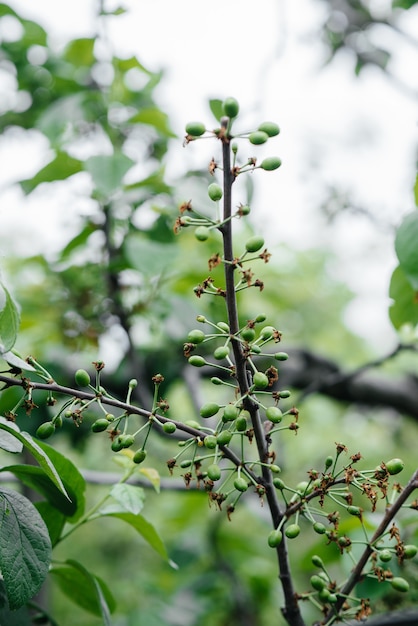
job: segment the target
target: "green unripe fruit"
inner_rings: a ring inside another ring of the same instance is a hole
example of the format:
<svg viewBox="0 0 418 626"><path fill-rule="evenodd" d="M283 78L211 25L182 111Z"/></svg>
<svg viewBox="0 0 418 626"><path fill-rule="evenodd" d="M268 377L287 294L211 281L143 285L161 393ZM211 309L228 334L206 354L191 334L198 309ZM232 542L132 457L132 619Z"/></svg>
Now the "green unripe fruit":
<svg viewBox="0 0 418 626"><path fill-rule="evenodd" d="M221 321L217 323L218 328L225 332L225 333L229 333L229 327L227 323Z"/></svg>
<svg viewBox="0 0 418 626"><path fill-rule="evenodd" d="M168 434L171 434L175 432L176 430L176 425L172 422L167 422L163 424L163 431Z"/></svg>
<svg viewBox="0 0 418 626"><path fill-rule="evenodd" d="M392 552L388 549L381 549L383 550L379 551L379 559L383 562L389 562L392 558Z"/></svg>
<svg viewBox="0 0 418 626"><path fill-rule="evenodd" d="M223 103L222 107L223 109L224 115L225 115L230 118L234 118L238 115L239 111L239 105L238 101L234 98L232 97L228 97Z"/></svg>
<svg viewBox="0 0 418 626"><path fill-rule="evenodd" d="M113 414L109 413L108 412L105 416L106 420L109 422L110 422L114 421L115 417Z"/></svg>
<svg viewBox="0 0 418 626"><path fill-rule="evenodd" d="M326 530L326 529L325 525L320 522L315 522L313 525L313 527L314 531L318 534L325 534Z"/></svg>
<svg viewBox="0 0 418 626"><path fill-rule="evenodd" d="M132 446L135 440L135 437L132 435L121 435L119 438L123 448L128 448Z"/></svg>
<svg viewBox="0 0 418 626"><path fill-rule="evenodd" d="M247 421L245 417L246 416L239 416L236 421L235 427L238 432L245 432L247 429Z"/></svg>
<svg viewBox="0 0 418 626"><path fill-rule="evenodd" d="M265 321L267 319L266 316L267 315L261 314L255 318L255 322L257 323L261 323Z"/></svg>
<svg viewBox="0 0 418 626"><path fill-rule="evenodd" d="M245 246L247 252L254 253L261 249L264 245L264 241L263 237L259 236L254 236L252 237L246 241Z"/></svg>
<svg viewBox="0 0 418 626"><path fill-rule="evenodd" d="M359 517L361 517L362 511L363 510L359 507L350 505L350 506L347 507L347 512L351 515Z"/></svg>
<svg viewBox="0 0 418 626"><path fill-rule="evenodd" d="M227 422L235 420L238 416L239 412L239 409L235 406L231 404L227 404L224 409L223 418L222 418L224 422Z"/></svg>
<svg viewBox="0 0 418 626"><path fill-rule="evenodd" d="M200 344L205 338L205 333L199 329L195 329L190 331L187 337L187 341L196 344Z"/></svg>
<svg viewBox="0 0 418 626"><path fill-rule="evenodd" d="M329 602L329 599L331 594L329 590L325 588L322 588L318 593L318 597L321 602L325 603Z"/></svg>
<svg viewBox="0 0 418 626"><path fill-rule="evenodd" d="M281 530L277 529L272 531L271 531L268 536L268 545L273 548L277 547L282 542L283 536Z"/></svg>
<svg viewBox="0 0 418 626"><path fill-rule="evenodd" d="M269 381L267 376L263 373L261 372L257 372L254 374L253 381L254 387L257 389L264 389L269 386Z"/></svg>
<svg viewBox="0 0 418 626"><path fill-rule="evenodd" d="M288 359L289 357L289 355L287 353L283 352L279 352L274 355L274 358L279 361L284 361Z"/></svg>
<svg viewBox="0 0 418 626"><path fill-rule="evenodd" d="M98 419L92 424L91 429L94 432L102 432L106 430L109 425L109 421L105 418L101 418L99 419Z"/></svg>
<svg viewBox="0 0 418 626"><path fill-rule="evenodd" d="M325 468L328 469L331 467L334 461L333 457L332 456L328 456L325 460Z"/></svg>
<svg viewBox="0 0 418 626"><path fill-rule="evenodd" d="M306 494L308 490L309 484L307 481L302 481L298 483L296 487L296 492L297 490L298 494L302 496Z"/></svg>
<svg viewBox="0 0 418 626"><path fill-rule="evenodd" d="M313 575L312 577L311 575L310 581L311 585L315 590L320 591L325 587L327 583L326 582L322 577L317 575Z"/></svg>
<svg viewBox="0 0 418 626"><path fill-rule="evenodd" d="M82 387L86 387L91 384L90 383L90 376L86 370L82 369L78 369L75 374L75 381L78 386Z"/></svg>
<svg viewBox="0 0 418 626"><path fill-rule="evenodd" d="M290 397L291 393L289 390L283 390L279 392L279 397L285 399Z"/></svg>
<svg viewBox="0 0 418 626"><path fill-rule="evenodd" d="M240 205L240 211L241 215L245 216L250 214L251 210L250 206L246 205Z"/></svg>
<svg viewBox="0 0 418 626"><path fill-rule="evenodd" d="M138 383L137 379L133 378L128 383L129 388L133 389L137 387Z"/></svg>
<svg viewBox="0 0 418 626"><path fill-rule="evenodd" d="M266 143L269 138L268 134L266 132L262 131L253 131L249 136L249 142L255 145L260 145Z"/></svg>
<svg viewBox="0 0 418 626"><path fill-rule="evenodd" d="M261 349L258 345L254 344L251 347L251 352L255 354L259 354L261 353Z"/></svg>
<svg viewBox="0 0 418 626"><path fill-rule="evenodd" d="M229 354L229 348L226 346L218 346L220 347L216 348L213 354L215 359L218 360L222 360L226 358Z"/></svg>
<svg viewBox="0 0 418 626"><path fill-rule="evenodd" d="M202 315L198 315L196 318L196 322L197 321L201 323L205 323L206 322L206 318Z"/></svg>
<svg viewBox="0 0 418 626"><path fill-rule="evenodd" d="M224 431L223 431L217 435L217 441L218 445L223 446L228 445L230 442L232 438L232 433L226 430Z"/></svg>
<svg viewBox="0 0 418 626"><path fill-rule="evenodd" d="M285 488L285 484L282 479L276 477L276 478L273 479L273 484L278 490L282 490Z"/></svg>
<svg viewBox="0 0 418 626"><path fill-rule="evenodd" d="M406 559L410 559L415 557L418 551L418 549L415 545L411 544L409 544L404 546L404 556Z"/></svg>
<svg viewBox="0 0 418 626"><path fill-rule="evenodd" d="M68 410L64 413L64 417L67 418L71 418L72 416L72 411Z"/></svg>
<svg viewBox="0 0 418 626"><path fill-rule="evenodd" d="M400 473L404 468L404 463L401 459L397 458L395 458L385 463L386 468L390 475L394 475Z"/></svg>
<svg viewBox="0 0 418 626"><path fill-rule="evenodd" d="M208 227L204 226L200 226L195 229L194 235L195 237L198 241L205 241L209 238L210 234L210 230Z"/></svg>
<svg viewBox="0 0 418 626"><path fill-rule="evenodd" d="M235 142L234 141L231 145L231 149L234 154L237 154L238 150L238 144Z"/></svg>
<svg viewBox="0 0 418 626"><path fill-rule="evenodd" d="M259 131L265 132L269 137L277 136L280 132L280 130L279 126L275 123L266 121L259 125L258 130Z"/></svg>
<svg viewBox="0 0 418 626"><path fill-rule="evenodd" d="M282 162L280 158L274 156L272 157L267 157L263 159L259 167L264 170L267 171L272 171L277 169L281 166Z"/></svg>
<svg viewBox="0 0 418 626"><path fill-rule="evenodd" d="M193 420L187 420L186 422L185 420L185 425L186 425L192 428L196 429L200 429L200 425L197 421Z"/></svg>
<svg viewBox="0 0 418 626"><path fill-rule="evenodd" d="M221 472L220 468L217 464L213 464L208 466L207 471L207 475L210 480L215 481L219 480L221 476Z"/></svg>
<svg viewBox="0 0 418 626"><path fill-rule="evenodd" d="M300 533L300 526L297 524L291 524L286 528L285 533L286 537L290 539L296 538Z"/></svg>
<svg viewBox="0 0 418 626"><path fill-rule="evenodd" d="M211 377L211 380L212 384L217 385L219 385L218 386L223 384L223 380L218 377Z"/></svg>
<svg viewBox="0 0 418 626"><path fill-rule="evenodd" d="M274 327L270 326L266 326L262 328L260 332L260 337L264 340L266 340L272 338L276 329Z"/></svg>
<svg viewBox="0 0 418 626"><path fill-rule="evenodd" d="M215 436L211 435L207 435L204 439L204 441L203 441L206 448L211 449L215 449L217 445L217 439Z"/></svg>
<svg viewBox="0 0 418 626"><path fill-rule="evenodd" d="M281 472L281 468L278 465L274 464L270 464L269 467L270 471L274 473L279 473Z"/></svg>
<svg viewBox="0 0 418 626"><path fill-rule="evenodd" d="M256 334L254 328L244 327L241 332L241 336L245 341L250 342L254 340Z"/></svg>
<svg viewBox="0 0 418 626"><path fill-rule="evenodd" d="M243 492L247 491L248 487L248 483L247 482L244 478L240 477L239 477L234 480L234 486L238 491Z"/></svg>
<svg viewBox="0 0 418 626"><path fill-rule="evenodd" d="M328 603L333 604L335 604L338 600L338 596L334 593L330 593L328 599Z"/></svg>
<svg viewBox="0 0 418 626"><path fill-rule="evenodd" d="M214 201L219 201L222 197L223 193L222 189L219 185L215 183L211 183L208 187L208 194L211 200Z"/></svg>
<svg viewBox="0 0 418 626"><path fill-rule="evenodd" d="M189 468L192 464L192 460L188 459L185 459L187 460L183 460L180 464L180 467L183 469Z"/></svg>
<svg viewBox="0 0 418 626"><path fill-rule="evenodd" d="M118 437L112 442L111 447L112 451L117 452L119 452L123 447L121 440L120 442L120 437Z"/></svg>
<svg viewBox="0 0 418 626"><path fill-rule="evenodd" d="M40 439L46 439L52 436L52 435L55 431L55 426L53 423L49 421L42 424L38 427L36 433L36 437Z"/></svg>
<svg viewBox="0 0 418 626"><path fill-rule="evenodd" d="M312 564L317 567L322 569L324 568L324 564L321 558L317 555L313 555L311 559Z"/></svg>
<svg viewBox="0 0 418 626"><path fill-rule="evenodd" d="M282 419L282 411L277 407L268 407L266 411L266 415L267 419L273 423L280 423Z"/></svg>
<svg viewBox="0 0 418 626"><path fill-rule="evenodd" d="M189 357L188 362L190 365L197 367L203 367L206 363L205 359L202 357L198 355L191 355L193 356Z"/></svg>
<svg viewBox="0 0 418 626"><path fill-rule="evenodd" d="M145 450L141 449L134 454L133 458L133 462L137 464L138 464L142 463L145 459L147 454Z"/></svg>
<svg viewBox="0 0 418 626"><path fill-rule="evenodd" d="M190 135L194 137L198 137L204 134L206 130L205 126L203 123L199 122L190 122L186 125L185 129L187 134Z"/></svg>
<svg viewBox="0 0 418 626"><path fill-rule="evenodd" d="M401 577L395 577L389 582L396 591L404 592L408 592L409 590L409 584L406 580Z"/></svg>
<svg viewBox="0 0 418 626"><path fill-rule="evenodd" d="M219 411L220 407L217 403L211 402L203 405L200 409L200 414L202 418L208 418L214 415Z"/></svg>
<svg viewBox="0 0 418 626"><path fill-rule="evenodd" d="M54 419L53 422L56 428L61 428L63 423L63 421L61 415L57 415Z"/></svg>

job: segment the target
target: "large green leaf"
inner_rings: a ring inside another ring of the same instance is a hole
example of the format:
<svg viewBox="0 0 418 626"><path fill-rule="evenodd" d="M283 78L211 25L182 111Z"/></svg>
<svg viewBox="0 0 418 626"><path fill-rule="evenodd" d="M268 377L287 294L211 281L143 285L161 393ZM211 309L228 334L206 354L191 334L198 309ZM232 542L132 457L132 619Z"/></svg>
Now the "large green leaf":
<svg viewBox="0 0 418 626"><path fill-rule="evenodd" d="M22 606L38 592L48 573L51 556L51 544L47 528L37 510L30 501L17 492L3 488L0 492L0 566L6 590L10 608L16 609Z"/></svg>
<svg viewBox="0 0 418 626"><path fill-rule="evenodd" d="M105 155L93 156L86 160L84 167L92 176L93 182L99 195L107 198L123 186L122 182L125 175L134 164L132 160L122 153L116 153L112 155Z"/></svg>
<svg viewBox="0 0 418 626"><path fill-rule="evenodd" d="M151 277L158 276L168 269L173 270L175 260L179 250L175 244L161 244L157 242L151 241L143 235L136 233L128 236L125 240L124 246L126 257L133 268L138 270L142 275Z"/></svg>
<svg viewBox="0 0 418 626"><path fill-rule="evenodd" d="M101 516L114 517L127 523L133 527L154 550L165 560L170 561L164 543L153 525L145 519L142 515L125 512L124 511L118 512L109 511L109 512L104 511Z"/></svg>
<svg viewBox="0 0 418 626"><path fill-rule="evenodd" d="M39 184L47 182L53 182L59 180L63 180L81 171L81 161L78 160L71 157L65 152L60 151L56 154L55 158L37 173L33 178L25 180L20 183L23 191L26 195L35 189Z"/></svg>
<svg viewBox="0 0 418 626"><path fill-rule="evenodd" d="M66 517L57 509L48 502L44 500L35 503L35 506L45 523L49 534L52 546L55 546L60 537L66 522Z"/></svg>
<svg viewBox="0 0 418 626"><path fill-rule="evenodd" d="M46 452L42 449L41 445L34 440L28 433L17 430L7 424L0 421L0 429L4 430L22 443L37 461L41 467L56 486L67 498L69 498L60 476Z"/></svg>
<svg viewBox="0 0 418 626"><path fill-rule="evenodd" d="M108 587L102 579L94 575L78 562L74 560L68 560L61 565L53 566L50 571L53 578L57 583L63 593L68 597L76 604L89 612L102 618L104 626L110 626L110 614L116 609L116 603Z"/></svg>
<svg viewBox="0 0 418 626"><path fill-rule="evenodd" d="M5 431L0 428L0 448L9 452L14 453L20 453L23 448L23 444L14 436L10 435L10 433ZM14 430L18 432L20 428L13 422L8 420L0 415L0 424L4 424L10 429Z"/></svg>
<svg viewBox="0 0 418 626"><path fill-rule="evenodd" d="M168 116L158 108L150 108L141 110L129 119L130 123L134 124L138 123L152 126L159 132L168 137L176 137L169 125Z"/></svg>
<svg viewBox="0 0 418 626"><path fill-rule="evenodd" d="M127 483L120 483L113 486L109 494L124 508L126 512L129 512L135 515L139 514L143 508L145 499L145 494L144 489L138 486L126 484Z"/></svg>
<svg viewBox="0 0 418 626"><path fill-rule="evenodd" d="M414 326L418 323L418 292L413 289L401 266L398 266L394 271L391 278L389 290L389 295L394 301L389 310L390 319L394 327L398 329L407 324Z"/></svg>
<svg viewBox="0 0 418 626"><path fill-rule="evenodd" d="M4 354L11 350L15 342L19 325L19 313L17 307L5 286L0 282L0 354Z"/></svg>
<svg viewBox="0 0 418 626"><path fill-rule="evenodd" d="M77 67L84 66L90 67L95 61L94 50L95 38L80 38L70 41L66 48L63 55L65 59Z"/></svg>
<svg viewBox="0 0 418 626"><path fill-rule="evenodd" d="M12 611L10 610L5 587L4 582L0 579L0 626L34 626L29 614L27 607L22 607L19 609Z"/></svg>
<svg viewBox="0 0 418 626"><path fill-rule="evenodd" d="M405 217L396 232L395 245L395 249L401 266L414 291L418 291L418 211L414 211Z"/></svg>

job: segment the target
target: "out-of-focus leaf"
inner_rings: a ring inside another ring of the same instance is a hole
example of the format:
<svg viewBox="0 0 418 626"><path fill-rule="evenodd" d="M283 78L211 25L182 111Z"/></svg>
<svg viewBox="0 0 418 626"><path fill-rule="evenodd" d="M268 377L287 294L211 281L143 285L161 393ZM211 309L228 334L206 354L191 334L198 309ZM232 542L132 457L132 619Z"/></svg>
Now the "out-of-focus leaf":
<svg viewBox="0 0 418 626"><path fill-rule="evenodd" d="M133 527L154 550L165 560L170 561L164 543L153 525L145 519L142 515L123 512L110 512L108 513L104 513L103 516L114 517L126 522Z"/></svg>
<svg viewBox="0 0 418 626"><path fill-rule="evenodd" d="M65 59L77 67L82 66L91 66L95 61L95 57L93 52L94 48L95 40L94 38L79 38L71 41L66 48L63 55Z"/></svg>
<svg viewBox="0 0 418 626"><path fill-rule="evenodd" d="M414 291L418 291L418 211L414 211L405 217L396 232L395 245L395 249L401 266Z"/></svg>
<svg viewBox="0 0 418 626"><path fill-rule="evenodd" d="M157 276L169 269L173 269L173 264L179 251L177 246L169 244L161 244L157 242L150 241L144 236L138 233L134 233L126 238L124 244L126 256L132 267L136 269L146 276Z"/></svg>
<svg viewBox="0 0 418 626"><path fill-rule="evenodd" d="M52 505L48 502L44 500L35 503L35 506L45 523L49 534L52 546L54 547L60 537L66 522L66 517Z"/></svg>
<svg viewBox="0 0 418 626"><path fill-rule="evenodd" d="M154 488L157 493L160 493L160 488L161 478L159 473L156 469L152 468L142 467L144 468L138 468L138 472L144 476L150 481Z"/></svg>
<svg viewBox="0 0 418 626"><path fill-rule="evenodd" d="M130 123L135 124L144 124L152 126L165 136L174 138L176 136L171 129L169 125L168 116L158 108L150 108L146 109L143 109L130 118Z"/></svg>
<svg viewBox="0 0 418 626"><path fill-rule="evenodd" d="M223 115L223 101L219 99L213 99L209 100L209 106L212 113L217 121L219 122L220 120Z"/></svg>
<svg viewBox="0 0 418 626"><path fill-rule="evenodd" d="M411 8L416 4L418 4L418 0L393 0L392 5L393 8L399 8L407 10Z"/></svg>
<svg viewBox="0 0 418 626"><path fill-rule="evenodd" d="M410 324L414 326L418 324L418 291L414 290L400 265L394 271L391 278L389 291L389 295L394 301L389 310L389 316L393 325L397 330L406 324Z"/></svg>
<svg viewBox="0 0 418 626"><path fill-rule="evenodd" d="M81 161L78 160L71 157L65 152L58 152L53 160L43 168L32 178L19 182L25 194L27 194L34 190L40 183L51 182L59 180L63 180L81 171L82 167Z"/></svg>
<svg viewBox="0 0 418 626"><path fill-rule="evenodd" d="M416 179L414 187L414 191L415 203L418 208L418 173L416 176Z"/></svg>
<svg viewBox="0 0 418 626"><path fill-rule="evenodd" d="M104 155L94 156L87 159L84 165L85 170L90 173L97 191L102 196L107 198L122 187L122 181L125 175L135 162L122 153L116 153L108 156Z"/></svg>
<svg viewBox="0 0 418 626"><path fill-rule="evenodd" d="M87 241L91 234L97 230L97 226L89 221L84 228L64 247L61 253L60 258L62 260L66 260L70 257L72 252L77 249L86 245Z"/></svg>
<svg viewBox="0 0 418 626"><path fill-rule="evenodd" d="M20 319L17 307L7 289L0 282L0 355L9 352L15 343Z"/></svg>
<svg viewBox="0 0 418 626"><path fill-rule="evenodd" d="M152 173L152 174L146 178L131 184L125 186L127 190L135 189L148 188L152 190L154 195L158 193L170 193L171 189L164 180L165 169L163 167Z"/></svg>
<svg viewBox="0 0 418 626"><path fill-rule="evenodd" d="M122 484L117 484L112 487L110 494L123 508L127 512L133 513L135 515L140 513L143 508L145 499L145 492L141 487L124 483Z"/></svg>

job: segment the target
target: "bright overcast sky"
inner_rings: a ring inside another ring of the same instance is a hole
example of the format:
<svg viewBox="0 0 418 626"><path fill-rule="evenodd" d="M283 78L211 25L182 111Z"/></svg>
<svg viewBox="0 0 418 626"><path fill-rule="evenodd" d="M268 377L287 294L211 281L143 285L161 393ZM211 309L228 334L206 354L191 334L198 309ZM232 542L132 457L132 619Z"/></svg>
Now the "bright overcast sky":
<svg viewBox="0 0 418 626"><path fill-rule="evenodd" d="M383 334L393 338L387 318L389 278L396 262L390 228L399 222L400 216L414 209L412 191L417 140L417 102L403 93L376 69L367 69L357 80L354 76L353 58L343 54L324 69L325 48L320 43L319 28L324 17L324 4L319 0L213 0L209 4L191 0L120 0L129 13L112 19L108 25L107 34L117 53L123 56L135 55L150 70L166 70L157 94L159 103L169 114L174 130L181 135L186 122L195 119L213 123L206 101L211 97L235 96L247 112L244 122L251 125L267 119L278 122L282 130L278 139L267 144L263 154L276 154L283 159L283 167L268 178L260 176L255 210L265 221L274 211L278 225L266 233L274 246L283 241L302 248L317 245L327 246L336 251L339 259L335 271L360 295L348 312L347 321L358 333L370 337L377 346ZM73 0L69 3L56 0L11 0L10 5L24 16L41 22L58 45L75 36L87 36L98 31L95 16L98 0ZM325 228L318 209L325 185L335 185L342 191L351 193L355 205L371 212L378 223L361 216L344 216L331 228ZM391 67L392 72L416 89L418 50L402 43L398 36L387 31L384 42L396 51ZM200 156L194 144L184 151L181 139L171 147L168 170L173 176ZM418 14L416 10L402 26L410 32L417 32ZM388 4L388 0L371 0L370 4L377 8ZM7 196L9 202L20 202L16 192ZM4 155L4 142L0 147L0 156Z"/></svg>

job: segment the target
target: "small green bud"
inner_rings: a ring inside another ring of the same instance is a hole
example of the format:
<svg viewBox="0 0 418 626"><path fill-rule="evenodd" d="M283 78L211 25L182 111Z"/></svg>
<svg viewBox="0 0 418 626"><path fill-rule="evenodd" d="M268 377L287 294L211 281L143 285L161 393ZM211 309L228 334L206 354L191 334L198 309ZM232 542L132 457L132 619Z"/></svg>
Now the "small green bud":
<svg viewBox="0 0 418 626"><path fill-rule="evenodd" d="M208 187L208 194L211 200L214 201L218 201L222 198L223 194L222 188L217 184L215 183L211 183Z"/></svg>
<svg viewBox="0 0 418 626"><path fill-rule="evenodd" d="M55 425L50 421L46 422L45 422L38 427L36 433L36 437L40 439L46 439L52 436L52 435L55 431Z"/></svg>
<svg viewBox="0 0 418 626"><path fill-rule="evenodd" d="M325 460L325 468L328 469L333 465L334 460L332 456L328 456Z"/></svg>
<svg viewBox="0 0 418 626"><path fill-rule="evenodd" d="M291 393L289 390L283 390L279 392L279 397L285 399L290 397Z"/></svg>
<svg viewBox="0 0 418 626"><path fill-rule="evenodd" d="M203 367L206 363L205 359L202 357L198 355L191 355L193 356L189 357L188 362L190 365L197 367Z"/></svg>
<svg viewBox="0 0 418 626"><path fill-rule="evenodd" d="M90 385L91 379L90 381L90 376L86 370L82 369L78 369L75 373L75 381L78 386L82 387L86 387Z"/></svg>
<svg viewBox="0 0 418 626"><path fill-rule="evenodd" d="M238 148L238 144L235 142L234 141L231 145L231 149L233 153L233 154L237 154Z"/></svg>
<svg viewBox="0 0 418 626"><path fill-rule="evenodd" d="M265 132L269 137L277 136L280 132L280 130L279 126L275 123L266 121L259 125L258 130L259 131Z"/></svg>
<svg viewBox="0 0 418 626"><path fill-rule="evenodd" d="M226 333L229 333L229 329L230 331L228 324L222 321L221 321L217 323L218 328Z"/></svg>
<svg viewBox="0 0 418 626"><path fill-rule="evenodd" d="M394 578L390 580L390 583L395 590L397 591L404 592L408 592L409 590L409 584L404 578L400 577L394 577Z"/></svg>
<svg viewBox="0 0 418 626"><path fill-rule="evenodd" d="M360 507L351 505L347 507L347 511L350 515L354 516L361 517L362 513L362 509Z"/></svg>
<svg viewBox="0 0 418 626"><path fill-rule="evenodd" d="M322 569L324 568L324 564L321 558L317 555L313 555L311 558L311 561L314 566Z"/></svg>
<svg viewBox="0 0 418 626"><path fill-rule="evenodd" d="M223 384L223 380L218 377L211 377L211 383L218 386Z"/></svg>
<svg viewBox="0 0 418 626"><path fill-rule="evenodd" d="M206 130L205 126L203 123L199 122L190 122L186 125L185 129L187 134L190 135L194 137L198 137L204 134Z"/></svg>
<svg viewBox="0 0 418 626"><path fill-rule="evenodd" d="M248 485L247 481L243 478L241 477L237 477L234 481L234 486L238 491L243 492L247 491L248 487Z"/></svg>
<svg viewBox="0 0 418 626"><path fill-rule="evenodd" d="M204 439L203 444L204 442L205 447L209 449L215 449L217 445L217 439L215 436L211 435L207 435Z"/></svg>
<svg viewBox="0 0 418 626"><path fill-rule="evenodd" d="M269 464L269 468L272 473L279 473L281 472L281 468L279 466L275 464L271 464L270 466Z"/></svg>
<svg viewBox="0 0 418 626"><path fill-rule="evenodd" d="M263 322L267 319L265 314L260 314L255 318L255 322L257 323L261 323Z"/></svg>
<svg viewBox="0 0 418 626"><path fill-rule="evenodd" d="M219 411L220 407L217 403L211 402L204 404L200 409L200 414L202 418L208 418L214 415Z"/></svg>
<svg viewBox="0 0 418 626"><path fill-rule="evenodd" d="M272 156L274 157L266 157L266 158L262 160L261 164L259 166L260 168L266 171L273 171L277 169L281 166L282 163L280 158L276 157Z"/></svg>
<svg viewBox="0 0 418 626"><path fill-rule="evenodd" d="M185 423L185 425L190 427L191 428L198 429L196 430L200 429L200 425L197 421L193 420L187 420L183 423Z"/></svg>
<svg viewBox="0 0 418 626"><path fill-rule="evenodd" d="M259 236L254 236L252 237L246 241L245 246L247 252L254 253L261 249L264 245L264 241L263 237Z"/></svg>
<svg viewBox="0 0 418 626"><path fill-rule="evenodd" d="M277 529L271 531L268 536L268 545L273 548L277 547L282 542L283 536L281 530Z"/></svg>
<svg viewBox="0 0 418 626"><path fill-rule="evenodd" d="M138 464L142 463L145 459L147 454L145 450L141 449L135 452L133 459L132 459L134 463Z"/></svg>
<svg viewBox="0 0 418 626"><path fill-rule="evenodd" d="M171 434L175 432L176 430L176 425L172 422L165 422L163 425L163 431L168 434Z"/></svg>
<svg viewBox="0 0 418 626"><path fill-rule="evenodd" d="M240 205L239 210L241 215L244 216L249 215L251 211L251 209L249 205Z"/></svg>
<svg viewBox="0 0 418 626"><path fill-rule="evenodd" d="M129 387L129 388L133 389L137 387L138 383L137 379L134 378L130 380L128 385Z"/></svg>
<svg viewBox="0 0 418 626"><path fill-rule="evenodd" d="M287 353L283 352L279 352L274 355L274 358L279 361L284 361L288 359L289 357L289 355Z"/></svg>
<svg viewBox="0 0 418 626"><path fill-rule="evenodd" d="M91 429L94 432L102 432L106 430L109 425L109 421L105 418L101 418L99 419L98 419L92 424Z"/></svg>
<svg viewBox="0 0 418 626"><path fill-rule="evenodd" d="M266 132L262 131L253 131L249 136L249 142L255 145L260 145L265 143L269 139L269 135Z"/></svg>
<svg viewBox="0 0 418 626"><path fill-rule="evenodd" d="M285 484L282 479L276 477L276 478L273 479L273 484L277 489L282 491L285 487Z"/></svg>
<svg viewBox="0 0 418 626"><path fill-rule="evenodd" d="M205 316L201 315L198 315L196 319L197 321L201 323L205 323L206 321L206 320Z"/></svg>
<svg viewBox="0 0 418 626"><path fill-rule="evenodd" d="M187 337L187 341L195 344L199 344L204 341L205 337L205 333L199 329L195 329L190 331Z"/></svg>
<svg viewBox="0 0 418 626"><path fill-rule="evenodd" d="M197 227L194 233L195 238L199 241L205 241L209 238L210 234L210 230L208 227L204 226L200 226L198 227Z"/></svg>

